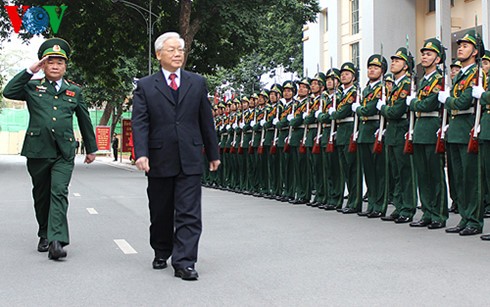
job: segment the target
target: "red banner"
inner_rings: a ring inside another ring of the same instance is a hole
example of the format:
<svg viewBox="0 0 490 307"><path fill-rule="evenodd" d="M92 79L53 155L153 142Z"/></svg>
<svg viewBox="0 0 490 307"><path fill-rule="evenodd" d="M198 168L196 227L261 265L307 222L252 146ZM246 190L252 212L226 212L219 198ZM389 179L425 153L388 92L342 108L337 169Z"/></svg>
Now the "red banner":
<svg viewBox="0 0 490 307"><path fill-rule="evenodd" d="M111 130L110 126L96 126L95 135L96 133L96 140L97 146L99 151L110 151L111 149Z"/></svg>
<svg viewBox="0 0 490 307"><path fill-rule="evenodd" d="M129 119L123 119L122 122L122 152L131 152L132 150L132 145L133 147L131 140L132 129L131 120Z"/></svg>

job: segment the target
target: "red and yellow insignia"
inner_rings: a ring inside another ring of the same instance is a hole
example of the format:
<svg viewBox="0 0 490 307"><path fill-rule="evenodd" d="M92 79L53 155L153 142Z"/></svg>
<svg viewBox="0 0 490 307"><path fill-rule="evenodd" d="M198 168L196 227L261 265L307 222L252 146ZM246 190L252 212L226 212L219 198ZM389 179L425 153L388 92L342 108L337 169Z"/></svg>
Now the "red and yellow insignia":
<svg viewBox="0 0 490 307"><path fill-rule="evenodd" d="M71 97L75 97L75 92L68 90L66 91L66 95Z"/></svg>
<svg viewBox="0 0 490 307"><path fill-rule="evenodd" d="M61 50L60 46L58 45L54 45L53 47L53 51L58 52Z"/></svg>
<svg viewBox="0 0 490 307"><path fill-rule="evenodd" d="M354 97L351 96L348 100L349 105L350 104L354 102Z"/></svg>
<svg viewBox="0 0 490 307"><path fill-rule="evenodd" d="M400 98L402 98L403 99L407 97L408 93L406 90L403 90L400 94Z"/></svg>
<svg viewBox="0 0 490 307"><path fill-rule="evenodd" d="M380 90L376 96L377 99L380 99L382 95L381 91Z"/></svg>

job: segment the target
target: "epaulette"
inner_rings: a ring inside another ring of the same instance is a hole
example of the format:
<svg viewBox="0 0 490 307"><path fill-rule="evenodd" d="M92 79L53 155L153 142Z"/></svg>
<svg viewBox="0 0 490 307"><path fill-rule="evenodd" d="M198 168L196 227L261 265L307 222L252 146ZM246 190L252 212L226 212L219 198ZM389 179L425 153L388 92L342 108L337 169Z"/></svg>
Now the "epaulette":
<svg viewBox="0 0 490 307"><path fill-rule="evenodd" d="M67 82L72 84L81 88L82 86L82 85L75 82L69 79L65 79Z"/></svg>

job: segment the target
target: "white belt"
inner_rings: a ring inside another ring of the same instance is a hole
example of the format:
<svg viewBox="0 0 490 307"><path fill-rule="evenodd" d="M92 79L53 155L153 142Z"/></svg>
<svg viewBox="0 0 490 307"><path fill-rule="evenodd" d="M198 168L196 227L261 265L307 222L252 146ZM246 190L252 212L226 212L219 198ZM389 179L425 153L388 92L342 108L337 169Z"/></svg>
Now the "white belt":
<svg viewBox="0 0 490 307"><path fill-rule="evenodd" d="M379 115L375 115L366 117L364 116L360 118L364 121L374 120L378 120L380 119Z"/></svg>
<svg viewBox="0 0 490 307"><path fill-rule="evenodd" d="M341 123L352 122L354 121L354 118L352 117L345 117L347 118L337 120L337 123Z"/></svg>
<svg viewBox="0 0 490 307"><path fill-rule="evenodd" d="M317 124L315 124L303 125L305 124L298 126L298 128L306 128L304 127L311 128L317 128Z"/></svg>
<svg viewBox="0 0 490 307"><path fill-rule="evenodd" d="M466 110L451 110L451 115L455 116L467 114L473 114L474 112L474 107L472 107Z"/></svg>
<svg viewBox="0 0 490 307"><path fill-rule="evenodd" d="M417 112L415 113L417 118L424 117L439 117L439 113L438 111L435 111L431 112Z"/></svg>

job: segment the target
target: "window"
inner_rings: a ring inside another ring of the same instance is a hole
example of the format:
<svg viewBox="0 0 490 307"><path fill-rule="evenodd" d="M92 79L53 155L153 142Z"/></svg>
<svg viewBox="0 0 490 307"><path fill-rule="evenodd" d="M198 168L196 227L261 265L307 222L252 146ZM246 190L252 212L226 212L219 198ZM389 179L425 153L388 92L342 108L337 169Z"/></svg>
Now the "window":
<svg viewBox="0 0 490 307"><path fill-rule="evenodd" d="M360 61L359 56L360 58L359 42L358 42L351 44L351 55L353 64L357 67L359 67Z"/></svg>
<svg viewBox="0 0 490 307"><path fill-rule="evenodd" d="M352 22L352 34L356 34L359 33L359 0L351 0L351 4Z"/></svg>
<svg viewBox="0 0 490 307"><path fill-rule="evenodd" d="M435 1L437 0L429 0L428 4L429 4L428 10L429 14L430 12L434 12L436 8L436 5ZM453 8L454 4L454 0L451 0L451 5Z"/></svg>
<svg viewBox="0 0 490 307"><path fill-rule="evenodd" d="M328 10L325 10L324 12L324 16L323 20L324 24L324 32L328 32Z"/></svg>

